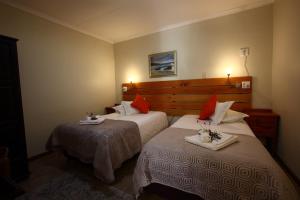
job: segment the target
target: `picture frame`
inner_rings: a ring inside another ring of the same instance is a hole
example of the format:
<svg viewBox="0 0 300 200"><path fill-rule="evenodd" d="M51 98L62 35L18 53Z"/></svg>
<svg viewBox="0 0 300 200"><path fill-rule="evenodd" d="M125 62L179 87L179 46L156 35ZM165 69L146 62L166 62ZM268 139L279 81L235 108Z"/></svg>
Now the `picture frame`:
<svg viewBox="0 0 300 200"><path fill-rule="evenodd" d="M177 51L175 50L173 51L162 52L158 53L152 54L148 56L149 64L149 77L152 78L165 77L172 76L176 76L177 74Z"/></svg>

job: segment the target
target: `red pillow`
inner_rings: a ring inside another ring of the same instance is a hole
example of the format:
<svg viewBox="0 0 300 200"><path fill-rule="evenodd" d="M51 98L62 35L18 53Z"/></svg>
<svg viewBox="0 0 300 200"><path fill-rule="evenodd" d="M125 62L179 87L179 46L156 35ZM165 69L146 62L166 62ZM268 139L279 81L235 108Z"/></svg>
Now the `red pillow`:
<svg viewBox="0 0 300 200"><path fill-rule="evenodd" d="M201 120L205 120L210 119L208 118L214 114L217 100L217 96L215 95L211 97L210 97L209 101L205 104L204 105L201 112L200 113L199 119Z"/></svg>
<svg viewBox="0 0 300 200"><path fill-rule="evenodd" d="M150 104L145 100L145 98L140 95L136 95L135 99L134 100L131 104L131 106L137 109L142 113L148 113L150 108Z"/></svg>

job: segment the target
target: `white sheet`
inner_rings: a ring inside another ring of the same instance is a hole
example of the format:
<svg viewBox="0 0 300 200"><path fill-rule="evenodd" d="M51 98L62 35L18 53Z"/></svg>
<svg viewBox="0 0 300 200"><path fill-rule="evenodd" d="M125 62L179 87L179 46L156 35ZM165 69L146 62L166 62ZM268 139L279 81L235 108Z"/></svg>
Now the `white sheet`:
<svg viewBox="0 0 300 200"><path fill-rule="evenodd" d="M254 137L256 136L254 134L246 122L242 120L243 121L238 122L228 123L222 123L218 125L210 125L212 129L218 130L225 133L234 134L246 135ZM197 130L201 129L201 127L200 123L197 123L198 117L198 115L184 115L184 116L177 120L171 127L177 128L181 128L188 129Z"/></svg>
<svg viewBox="0 0 300 200"><path fill-rule="evenodd" d="M140 131L142 142L142 144L144 144L148 142L148 141L162 130L168 127L168 122L166 113L158 111L150 111L149 113L145 114L140 113L126 116L122 116L118 113L113 113L100 116L109 119L118 120L131 121L136 122L138 126Z"/></svg>

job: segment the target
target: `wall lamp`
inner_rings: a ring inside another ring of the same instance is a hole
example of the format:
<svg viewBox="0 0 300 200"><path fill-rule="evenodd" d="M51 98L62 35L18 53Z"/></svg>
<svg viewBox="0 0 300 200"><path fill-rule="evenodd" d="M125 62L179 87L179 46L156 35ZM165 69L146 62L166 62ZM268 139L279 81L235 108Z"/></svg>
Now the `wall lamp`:
<svg viewBox="0 0 300 200"><path fill-rule="evenodd" d="M127 86L123 86L122 88L122 92L126 92L131 89L134 88L134 84L131 80L130 82Z"/></svg>
<svg viewBox="0 0 300 200"><path fill-rule="evenodd" d="M230 76L232 72L231 68L227 68L226 70L227 80L227 85L233 87L233 84L231 84L230 77Z"/></svg>
<svg viewBox="0 0 300 200"><path fill-rule="evenodd" d="M231 68L227 68L226 70L227 80L227 84L226 85L232 88L240 88L241 87L241 83L235 82L237 83L232 83L230 79L231 74L232 72Z"/></svg>

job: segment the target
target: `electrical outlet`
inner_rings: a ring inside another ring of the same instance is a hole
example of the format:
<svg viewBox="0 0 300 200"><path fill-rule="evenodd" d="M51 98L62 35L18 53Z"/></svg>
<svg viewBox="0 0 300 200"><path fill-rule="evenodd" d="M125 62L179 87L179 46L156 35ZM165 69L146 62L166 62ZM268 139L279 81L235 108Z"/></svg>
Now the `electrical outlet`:
<svg viewBox="0 0 300 200"><path fill-rule="evenodd" d="M127 92L128 91L128 87L124 86L123 88L122 86L122 92Z"/></svg>
<svg viewBox="0 0 300 200"><path fill-rule="evenodd" d="M240 51L240 56L242 57L249 56L250 52L250 48L248 47L243 47L245 48L241 48Z"/></svg>
<svg viewBox="0 0 300 200"><path fill-rule="evenodd" d="M246 89L250 88L250 81L242 81L242 89Z"/></svg>

